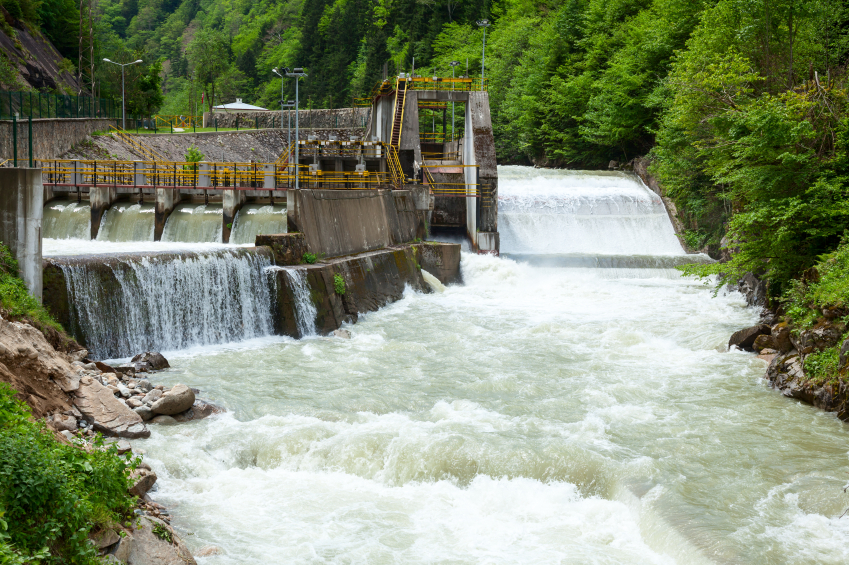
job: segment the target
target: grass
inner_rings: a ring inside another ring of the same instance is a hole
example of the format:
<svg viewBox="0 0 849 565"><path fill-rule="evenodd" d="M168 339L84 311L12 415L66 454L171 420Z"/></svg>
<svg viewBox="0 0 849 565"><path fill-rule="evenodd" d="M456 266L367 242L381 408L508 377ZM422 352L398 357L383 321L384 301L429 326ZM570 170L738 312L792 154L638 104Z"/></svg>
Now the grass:
<svg viewBox="0 0 849 565"><path fill-rule="evenodd" d="M44 332L52 330L64 333L62 326L54 320L41 303L30 294L23 281L18 274L18 264L7 246L0 244L0 305L8 318L24 320Z"/></svg>
<svg viewBox="0 0 849 565"><path fill-rule="evenodd" d="M837 383L839 379L838 365L839 361L839 351L840 347L839 345L806 355L804 362L805 373L809 380L816 384Z"/></svg>

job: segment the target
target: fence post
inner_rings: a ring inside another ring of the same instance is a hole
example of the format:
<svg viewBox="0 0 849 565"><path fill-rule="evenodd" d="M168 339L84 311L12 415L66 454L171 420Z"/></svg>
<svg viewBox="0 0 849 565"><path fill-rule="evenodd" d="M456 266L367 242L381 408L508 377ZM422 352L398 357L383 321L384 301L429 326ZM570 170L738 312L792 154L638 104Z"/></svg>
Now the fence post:
<svg viewBox="0 0 849 565"><path fill-rule="evenodd" d="M214 117L214 120L215 130L217 133L217 117L218 116Z"/></svg>
<svg viewBox="0 0 849 565"><path fill-rule="evenodd" d="M30 115L28 119L28 148L29 164L29 168L33 168L33 152L32 129L32 116Z"/></svg>
<svg viewBox="0 0 849 565"><path fill-rule="evenodd" d="M12 121L13 131L13 161L14 167L18 167L17 150L17 117L14 113L12 116L13 123Z"/></svg>
<svg viewBox="0 0 849 565"><path fill-rule="evenodd" d="M255 129L259 129L258 124L258 116L255 116Z"/></svg>

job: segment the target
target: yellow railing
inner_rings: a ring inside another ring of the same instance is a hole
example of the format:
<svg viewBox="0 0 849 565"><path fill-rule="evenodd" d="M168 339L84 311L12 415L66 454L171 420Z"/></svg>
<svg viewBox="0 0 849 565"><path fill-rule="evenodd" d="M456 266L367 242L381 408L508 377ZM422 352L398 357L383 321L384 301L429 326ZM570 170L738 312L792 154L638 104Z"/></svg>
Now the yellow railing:
<svg viewBox="0 0 849 565"><path fill-rule="evenodd" d="M396 148L388 145L387 158L387 163L392 179L393 185L397 188L401 188L405 181L405 179Z"/></svg>
<svg viewBox="0 0 849 565"><path fill-rule="evenodd" d="M104 186L135 190L147 188L264 190L284 190L294 186L296 175L302 188L353 189L391 188L393 184L390 173L374 172L310 171L309 166L280 166L274 163L212 162L201 163L153 161L43 160L38 163L42 169L43 183L48 187L89 188Z"/></svg>
<svg viewBox="0 0 849 565"><path fill-rule="evenodd" d="M202 116L172 115L155 115L156 125L157 128L166 128L171 127L183 129L198 128L203 127L203 123Z"/></svg>
<svg viewBox="0 0 849 565"><path fill-rule="evenodd" d="M446 134L441 132L429 132L427 133L420 133L420 143L446 143Z"/></svg>
<svg viewBox="0 0 849 565"><path fill-rule="evenodd" d="M115 127L116 126L110 126L110 132L120 140L130 147L133 151L143 157L152 160L163 161L167 160L164 156L154 149L145 144L125 131Z"/></svg>

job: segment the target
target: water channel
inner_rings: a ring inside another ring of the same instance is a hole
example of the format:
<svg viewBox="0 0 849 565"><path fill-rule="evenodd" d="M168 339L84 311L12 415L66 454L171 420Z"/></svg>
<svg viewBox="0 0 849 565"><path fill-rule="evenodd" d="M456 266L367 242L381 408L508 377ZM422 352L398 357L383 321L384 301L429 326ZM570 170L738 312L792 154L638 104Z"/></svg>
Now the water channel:
<svg viewBox="0 0 849 565"><path fill-rule="evenodd" d="M246 341L165 352L173 368L154 377L164 384L186 383L228 410L227 414L176 426L153 426L151 439L133 442L160 476L154 499L168 506L175 525L194 550L215 545L220 553L199 559L204 564L292 563L833 564L849 562L849 518L838 518L849 504L842 489L847 480L847 427L832 415L782 397L763 381L764 363L751 354L725 350L729 334L758 320L738 293L713 293L700 282L681 278L672 267L686 261L659 198L629 175L499 168L501 257L462 255L463 283L430 295L408 291L403 299L348 326L353 339L260 337Z"/></svg>

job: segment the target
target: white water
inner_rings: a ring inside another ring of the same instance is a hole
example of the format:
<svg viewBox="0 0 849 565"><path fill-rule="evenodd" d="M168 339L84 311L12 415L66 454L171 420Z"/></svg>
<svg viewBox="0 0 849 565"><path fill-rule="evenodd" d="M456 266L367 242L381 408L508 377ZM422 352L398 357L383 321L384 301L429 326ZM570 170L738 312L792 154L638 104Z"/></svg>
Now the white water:
<svg viewBox="0 0 849 565"><path fill-rule="evenodd" d="M91 212L87 200L79 204L75 201L65 200L54 200L44 206L42 228L42 234L44 238L65 239L89 239L91 232L90 224Z"/></svg>
<svg viewBox="0 0 849 565"><path fill-rule="evenodd" d="M106 212L102 223L97 235L97 240L102 241L124 242L143 241L153 241L155 228L155 204L147 204L114 203Z"/></svg>
<svg viewBox="0 0 849 565"><path fill-rule="evenodd" d="M287 232L287 210L285 205L255 204L246 204L237 212L230 238L230 243L241 244L253 244L257 235L279 234Z"/></svg>
<svg viewBox="0 0 849 565"><path fill-rule="evenodd" d="M713 297L699 282L669 277L668 266L646 267L657 255L675 255L670 226L661 222L643 243L599 240L629 233L607 223L585 236L589 249L558 243L560 256L621 254L626 243L647 258L634 269L563 266L463 254L463 285L451 285L441 294L406 293L403 300L360 318L350 340L318 337L301 340L281 338L167 353L173 369L153 376L158 383L187 383L230 410L224 415L180 426L154 427L151 439L134 442L159 475L157 500L169 506L176 527L194 550L213 544L223 553L198 560L205 564L326 563L788 564L841 564L849 561L849 518L837 518L849 504L842 488L847 478L847 427L831 415L782 397L763 382L764 363L750 354L725 349L729 334L758 318L737 293ZM556 182L534 170L511 168L501 176L500 193L556 196ZM606 194L611 206L632 200L637 189L624 185L619 197L606 176L585 175L562 189L568 193ZM516 229L503 251L543 254L529 229ZM652 210L633 207L623 222L635 231ZM620 270L642 270L641 278L611 276Z"/></svg>
<svg viewBox="0 0 849 565"><path fill-rule="evenodd" d="M223 208L221 204L179 204L167 218L162 236L162 241L175 242L222 242L223 216Z"/></svg>
<svg viewBox="0 0 849 565"><path fill-rule="evenodd" d="M148 241L118 242L84 239L57 239L43 238L42 243L42 253L44 257L58 256L97 255L136 252L185 251L208 251L249 247L249 245L234 245L230 244L197 242L193 243L183 242Z"/></svg>
<svg viewBox="0 0 849 565"><path fill-rule="evenodd" d="M85 259L58 258L65 276L71 311L71 329L78 337L84 337L86 345L95 357L103 358L130 356L142 351L186 348L195 345L228 343L272 334L273 328L271 309L271 283L263 270L271 264L267 256L253 252L230 249L226 250L132 257L124 255L94 267ZM109 272L112 276L104 277L102 272Z"/></svg>
<svg viewBox="0 0 849 565"><path fill-rule="evenodd" d="M305 337L316 335L316 329L315 320L317 313L316 307L312 300L310 286L304 269L294 269L290 268L284 270L291 286L293 298L295 303L294 308L296 319L296 324L299 334Z"/></svg>

